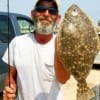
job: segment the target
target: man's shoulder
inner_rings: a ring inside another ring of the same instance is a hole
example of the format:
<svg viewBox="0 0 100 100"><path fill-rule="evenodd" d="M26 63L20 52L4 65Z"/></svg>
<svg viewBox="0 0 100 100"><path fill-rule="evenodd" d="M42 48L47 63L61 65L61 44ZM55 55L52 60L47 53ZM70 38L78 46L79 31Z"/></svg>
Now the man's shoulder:
<svg viewBox="0 0 100 100"><path fill-rule="evenodd" d="M15 43L19 44L23 43L23 44L27 42L31 39L32 39L33 34L32 33L28 33L28 34L21 35L14 37L12 41L11 40L11 44L17 44Z"/></svg>
<svg viewBox="0 0 100 100"><path fill-rule="evenodd" d="M25 38L30 37L32 33L28 33L26 34L21 35L14 37L17 38Z"/></svg>
<svg viewBox="0 0 100 100"><path fill-rule="evenodd" d="M32 37L32 33L30 33L21 35L15 37L14 40L24 40L28 38Z"/></svg>

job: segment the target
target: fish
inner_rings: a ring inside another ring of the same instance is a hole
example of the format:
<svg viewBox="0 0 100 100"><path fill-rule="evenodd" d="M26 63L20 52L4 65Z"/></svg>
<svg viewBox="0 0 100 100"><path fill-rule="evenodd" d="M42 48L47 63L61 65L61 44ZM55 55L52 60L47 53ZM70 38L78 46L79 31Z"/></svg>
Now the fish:
<svg viewBox="0 0 100 100"><path fill-rule="evenodd" d="M65 15L60 26L60 28L57 34L56 39L56 49L57 55L62 64L63 64L64 68L68 70L75 79L77 82L77 87L78 87L76 96L76 100L90 100L90 98L94 97L95 94L94 93L87 84L86 78L87 78L89 74L92 69L93 64L96 56L99 51L99 37L98 37L96 29L94 24L89 15L84 12L77 4L73 4L66 10Z"/></svg>

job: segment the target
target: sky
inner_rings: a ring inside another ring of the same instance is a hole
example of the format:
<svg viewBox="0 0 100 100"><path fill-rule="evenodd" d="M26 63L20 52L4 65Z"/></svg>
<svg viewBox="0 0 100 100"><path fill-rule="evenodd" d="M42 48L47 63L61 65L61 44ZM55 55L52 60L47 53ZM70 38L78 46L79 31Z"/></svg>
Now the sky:
<svg viewBox="0 0 100 100"><path fill-rule="evenodd" d="M77 4L88 16L92 19L93 23L97 25L98 24L98 20L100 20L100 0L59 0L60 4L59 2L60 12L60 13L62 17L62 19L63 19L65 11L73 4ZM34 6L34 2L37 0L9 0L9 7L9 11L12 12L23 14L30 16L31 16L31 8L32 10ZM8 3L7 2L8 0L0 0L0 11L6 11L6 12L8 11L7 8Z"/></svg>

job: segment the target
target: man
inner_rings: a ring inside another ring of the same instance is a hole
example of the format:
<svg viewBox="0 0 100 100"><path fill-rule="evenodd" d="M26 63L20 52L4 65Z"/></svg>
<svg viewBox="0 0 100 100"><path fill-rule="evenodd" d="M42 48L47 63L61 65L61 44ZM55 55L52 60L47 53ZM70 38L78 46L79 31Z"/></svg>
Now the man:
<svg viewBox="0 0 100 100"><path fill-rule="evenodd" d="M20 100L63 100L60 92L60 84L58 83L64 83L68 80L70 75L69 74L62 66L62 65L59 61L55 52L54 53L55 47L54 49L55 41L55 36L53 33L53 29L54 27L58 22L60 18L60 16L58 13L58 8L57 4L55 0L38 0L36 4L35 5L34 10L32 10L31 14L35 25L35 29L34 33L32 33L16 37L12 40L9 47L10 55L9 60L10 58L10 77L9 79L9 75L6 77L5 82L5 88L3 92L3 100L14 100L16 91L17 88L18 90L18 95L17 99ZM6 50L5 56L4 54L3 60L7 63L8 63L8 54ZM9 82L10 83L10 87L9 84Z"/></svg>

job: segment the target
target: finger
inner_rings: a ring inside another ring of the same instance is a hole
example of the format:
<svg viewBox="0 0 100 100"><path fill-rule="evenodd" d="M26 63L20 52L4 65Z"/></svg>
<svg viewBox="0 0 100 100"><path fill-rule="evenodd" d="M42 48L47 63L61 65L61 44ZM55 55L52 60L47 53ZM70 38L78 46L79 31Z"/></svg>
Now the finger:
<svg viewBox="0 0 100 100"><path fill-rule="evenodd" d="M3 91L3 100L7 100L6 91Z"/></svg>
<svg viewBox="0 0 100 100"><path fill-rule="evenodd" d="M5 89L3 92L3 96L4 100L7 100L5 99L10 100L10 99L13 100L14 99L16 95L15 96L15 92L8 91L10 90L8 87L9 90Z"/></svg>
<svg viewBox="0 0 100 100"><path fill-rule="evenodd" d="M5 95L9 98L15 98L15 94L6 93L8 94Z"/></svg>
<svg viewBox="0 0 100 100"><path fill-rule="evenodd" d="M3 100L15 100L15 98L9 98L5 96L3 96Z"/></svg>
<svg viewBox="0 0 100 100"><path fill-rule="evenodd" d="M13 94L17 91L16 90L12 85L11 87L7 86L5 87L5 91L11 94Z"/></svg>
<svg viewBox="0 0 100 100"><path fill-rule="evenodd" d="M15 97L8 97L3 95L3 100L15 100Z"/></svg>

